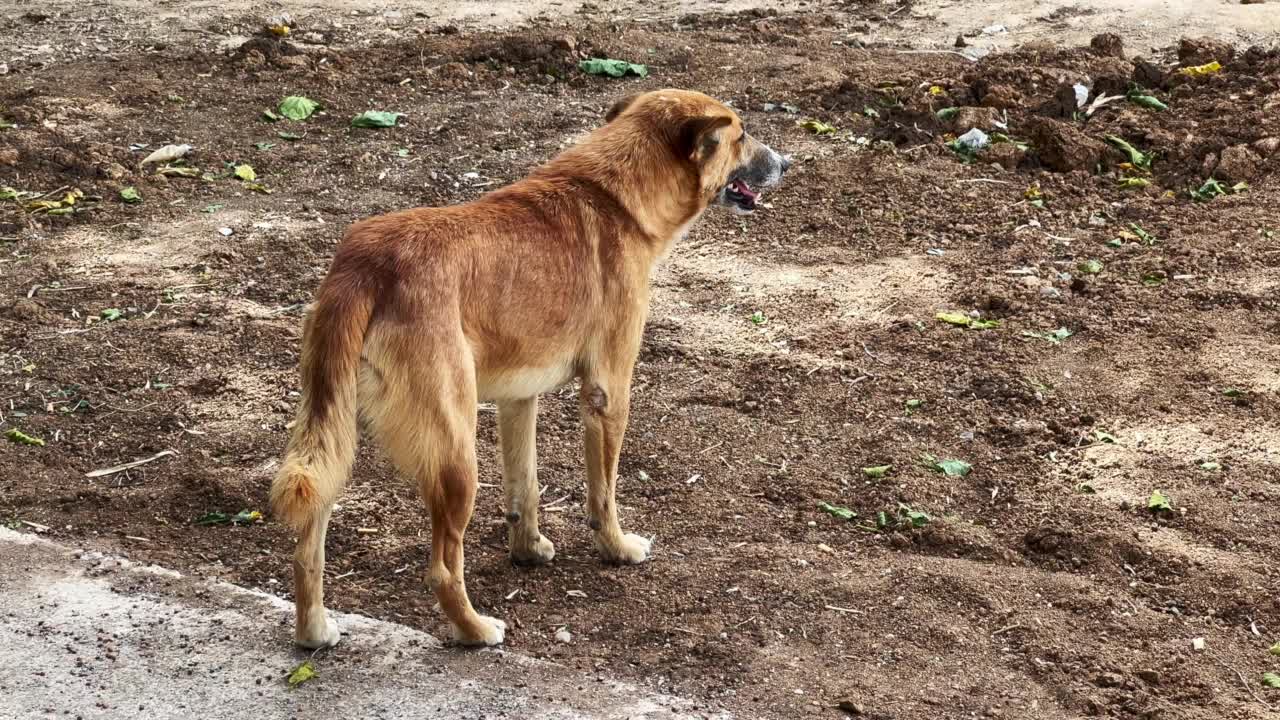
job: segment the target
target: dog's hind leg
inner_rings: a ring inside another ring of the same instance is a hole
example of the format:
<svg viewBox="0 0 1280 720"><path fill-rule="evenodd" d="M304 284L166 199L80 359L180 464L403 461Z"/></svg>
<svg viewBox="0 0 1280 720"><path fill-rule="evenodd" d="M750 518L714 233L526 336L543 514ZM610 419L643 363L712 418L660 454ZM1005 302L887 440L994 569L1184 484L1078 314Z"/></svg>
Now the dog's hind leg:
<svg viewBox="0 0 1280 720"><path fill-rule="evenodd" d="M509 529L509 551L512 563L534 565L549 562L555 555L554 545L539 533L538 512L539 502L536 455L536 430L537 398L501 402L498 406L498 421L503 469L503 482L506 505L506 519Z"/></svg>
<svg viewBox="0 0 1280 720"><path fill-rule="evenodd" d="M416 481L431 518L431 541L428 582L452 625L456 642L468 645L496 645L503 641L505 625L501 620L479 615L473 608L467 594L464 577L464 535L472 514L478 484L475 445L477 404L474 366L469 349L460 332L452 339L414 329L379 342L371 363L382 372L382 391L366 409L371 429L401 471ZM421 338L432 337L430 348L423 349Z"/></svg>

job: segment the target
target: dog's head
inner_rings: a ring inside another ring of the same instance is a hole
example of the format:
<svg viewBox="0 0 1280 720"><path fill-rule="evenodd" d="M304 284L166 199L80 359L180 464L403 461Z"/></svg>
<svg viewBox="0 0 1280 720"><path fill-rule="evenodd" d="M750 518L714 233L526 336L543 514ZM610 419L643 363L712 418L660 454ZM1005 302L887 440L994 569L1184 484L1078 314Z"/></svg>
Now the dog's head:
<svg viewBox="0 0 1280 720"><path fill-rule="evenodd" d="M762 190L778 184L791 164L789 160L747 133L739 116L729 107L701 93L678 90L659 90L627 97L615 104L606 116L606 122L630 122L643 131L653 133L656 140L665 144L696 175L700 206L720 204L741 213L754 212Z"/></svg>

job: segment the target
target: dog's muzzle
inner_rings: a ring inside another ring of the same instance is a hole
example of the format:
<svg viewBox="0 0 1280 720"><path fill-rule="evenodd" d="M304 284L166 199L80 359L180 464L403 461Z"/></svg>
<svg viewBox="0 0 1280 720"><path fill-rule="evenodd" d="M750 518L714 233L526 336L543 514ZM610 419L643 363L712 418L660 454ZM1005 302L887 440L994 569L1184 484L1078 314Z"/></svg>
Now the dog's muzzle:
<svg viewBox="0 0 1280 720"><path fill-rule="evenodd" d="M791 159L778 153L764 144L759 144L749 163L741 167L732 174L730 181L722 190L717 199L719 203L728 206L741 213L749 213L755 210L761 193L764 189L775 186L780 183L783 175L791 165Z"/></svg>

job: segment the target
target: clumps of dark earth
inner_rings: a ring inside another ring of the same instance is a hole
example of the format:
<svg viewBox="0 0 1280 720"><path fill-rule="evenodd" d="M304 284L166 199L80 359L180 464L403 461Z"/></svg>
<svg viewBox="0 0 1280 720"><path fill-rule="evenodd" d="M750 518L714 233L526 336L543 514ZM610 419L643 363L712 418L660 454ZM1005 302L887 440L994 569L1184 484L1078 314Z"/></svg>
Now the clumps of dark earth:
<svg viewBox="0 0 1280 720"><path fill-rule="evenodd" d="M1258 680L1280 623L1277 459L1280 455L1280 52L1189 39L1136 58L1116 35L1077 48L1034 43L979 59L838 44L822 13L701 14L665 23L581 21L491 34L432 26L370 42L305 16L286 39L255 31L247 41L123 45L54 62L12 62L0 86L0 184L29 195L0 202L3 421L45 445L5 444L0 456L0 519L59 540L288 595L291 537L276 523L198 526L203 513L260 510L298 400L296 364L303 312L347 224L377 212L466 201L521 176L596 125L618 97L667 85L700 89L733 104L753 132L797 159L787 181L753 217L708 212L657 274L619 481L624 526L656 539L654 560L640 568L608 568L595 560L585 518L578 409L573 387L543 399L538 443L544 531L558 546L548 568L514 568L506 557L492 407L479 409L482 488L468 539L468 584L477 606L507 620L513 649L693 698L744 717L964 717L1265 718ZM329 533L330 606L444 632L424 582L428 535L421 502L373 448L364 447ZM588 77L576 67L587 56L648 63L647 79ZM162 176L139 160L171 142L194 146L182 162L198 176ZM305 122L263 120L290 93L314 98L322 108ZM349 119L370 108L405 113L395 129L352 129ZM179 455L92 480L84 473L172 449ZM943 474L925 456L969 462L967 475ZM990 144L961 153L954 140L977 128ZM28 206L82 192L63 214ZM254 167L258 190L231 175L242 164ZM851 522L819 510L820 501L855 511ZM937 321L937 312L960 313L970 328ZM1130 99L1145 94L1168 106L1162 112ZM819 135L799 124L813 118L834 129ZM1170 509L1148 508L1157 489ZM1185 71L1217 61L1219 72Z"/></svg>

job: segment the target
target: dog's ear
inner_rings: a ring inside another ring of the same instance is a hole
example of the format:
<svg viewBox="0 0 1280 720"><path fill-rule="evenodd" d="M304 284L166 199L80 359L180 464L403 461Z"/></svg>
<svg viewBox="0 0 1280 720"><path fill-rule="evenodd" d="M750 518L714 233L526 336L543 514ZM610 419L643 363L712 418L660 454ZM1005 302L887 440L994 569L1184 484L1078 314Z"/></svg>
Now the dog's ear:
<svg viewBox="0 0 1280 720"><path fill-rule="evenodd" d="M605 119L606 123L611 122L618 116L627 110L636 100L641 95L637 93L625 97L616 102L605 114Z"/></svg>
<svg viewBox="0 0 1280 720"><path fill-rule="evenodd" d="M714 116L700 116L688 119L681 126L675 142L677 154L684 158L699 159L711 154L719 144L719 131L732 124L731 118L723 115Z"/></svg>

